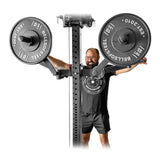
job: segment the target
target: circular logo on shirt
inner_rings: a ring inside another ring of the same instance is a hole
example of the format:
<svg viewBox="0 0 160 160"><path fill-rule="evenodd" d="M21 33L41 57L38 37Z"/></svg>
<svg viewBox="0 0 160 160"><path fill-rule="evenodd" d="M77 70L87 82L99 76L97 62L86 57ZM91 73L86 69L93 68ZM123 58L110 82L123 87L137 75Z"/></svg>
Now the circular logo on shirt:
<svg viewBox="0 0 160 160"><path fill-rule="evenodd" d="M83 82L82 83L84 88L87 93L93 94L97 94L101 93L105 86L105 78L104 77L100 79L97 77L90 77L86 76L83 80Z"/></svg>

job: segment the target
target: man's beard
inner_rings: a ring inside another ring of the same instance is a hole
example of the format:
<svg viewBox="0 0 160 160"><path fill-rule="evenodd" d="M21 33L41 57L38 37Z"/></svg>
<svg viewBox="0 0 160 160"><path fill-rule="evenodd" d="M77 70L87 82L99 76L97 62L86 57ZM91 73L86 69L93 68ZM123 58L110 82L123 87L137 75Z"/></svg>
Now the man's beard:
<svg viewBox="0 0 160 160"><path fill-rule="evenodd" d="M92 62L88 62L86 63L88 68L92 69L93 68L98 65L98 61L97 63L90 61ZM90 64L91 63L93 64Z"/></svg>

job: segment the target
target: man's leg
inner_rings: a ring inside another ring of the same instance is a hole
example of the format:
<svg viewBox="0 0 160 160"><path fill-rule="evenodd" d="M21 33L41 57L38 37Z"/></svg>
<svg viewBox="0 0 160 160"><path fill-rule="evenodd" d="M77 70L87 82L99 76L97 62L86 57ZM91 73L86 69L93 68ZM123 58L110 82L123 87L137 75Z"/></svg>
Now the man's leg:
<svg viewBox="0 0 160 160"><path fill-rule="evenodd" d="M101 143L103 147L110 147L108 137L108 131L107 133L101 134L99 134Z"/></svg>
<svg viewBox="0 0 160 160"><path fill-rule="evenodd" d="M87 134L82 134L82 146L84 146L88 147L88 145L90 138L90 134L92 133L85 133Z"/></svg>

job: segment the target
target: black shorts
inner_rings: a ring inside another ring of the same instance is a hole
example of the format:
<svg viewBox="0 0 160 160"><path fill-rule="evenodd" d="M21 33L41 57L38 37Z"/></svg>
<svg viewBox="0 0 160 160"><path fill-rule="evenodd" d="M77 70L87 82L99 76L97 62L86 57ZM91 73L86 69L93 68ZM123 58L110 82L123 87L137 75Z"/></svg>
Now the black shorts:
<svg viewBox="0 0 160 160"><path fill-rule="evenodd" d="M86 114L84 115L83 113L82 118L82 132L83 134L88 133L90 133L92 131L93 127L94 126L100 134L102 134L107 133L110 129L109 117L108 114L96 113L92 114Z"/></svg>

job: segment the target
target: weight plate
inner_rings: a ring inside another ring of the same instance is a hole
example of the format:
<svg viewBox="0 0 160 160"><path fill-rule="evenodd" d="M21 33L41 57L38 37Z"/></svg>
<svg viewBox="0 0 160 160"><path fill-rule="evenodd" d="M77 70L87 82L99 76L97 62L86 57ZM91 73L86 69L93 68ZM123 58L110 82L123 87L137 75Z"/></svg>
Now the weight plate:
<svg viewBox="0 0 160 160"><path fill-rule="evenodd" d="M82 81L83 87L86 92L90 94L94 94L93 95L101 93L105 86L105 79L104 77L100 79L97 77L91 77L85 76L87 77L84 77Z"/></svg>
<svg viewBox="0 0 160 160"><path fill-rule="evenodd" d="M36 64L42 62L49 54L51 50L52 44L52 35L50 30L46 23L39 19L34 17L26 17L17 22L13 28L11 32L10 38L10 42L11 48L14 54L17 58L23 62L30 64Z"/></svg>
<svg viewBox="0 0 160 160"><path fill-rule="evenodd" d="M123 66L132 65L139 62L146 54L148 51L150 46L151 40L151 36L149 28L143 19L142 19L136 15L127 13L123 13L125 14L119 14L111 18L107 21L105 23L102 27L99 34L99 46L104 58L108 59L110 62L116 65Z"/></svg>

